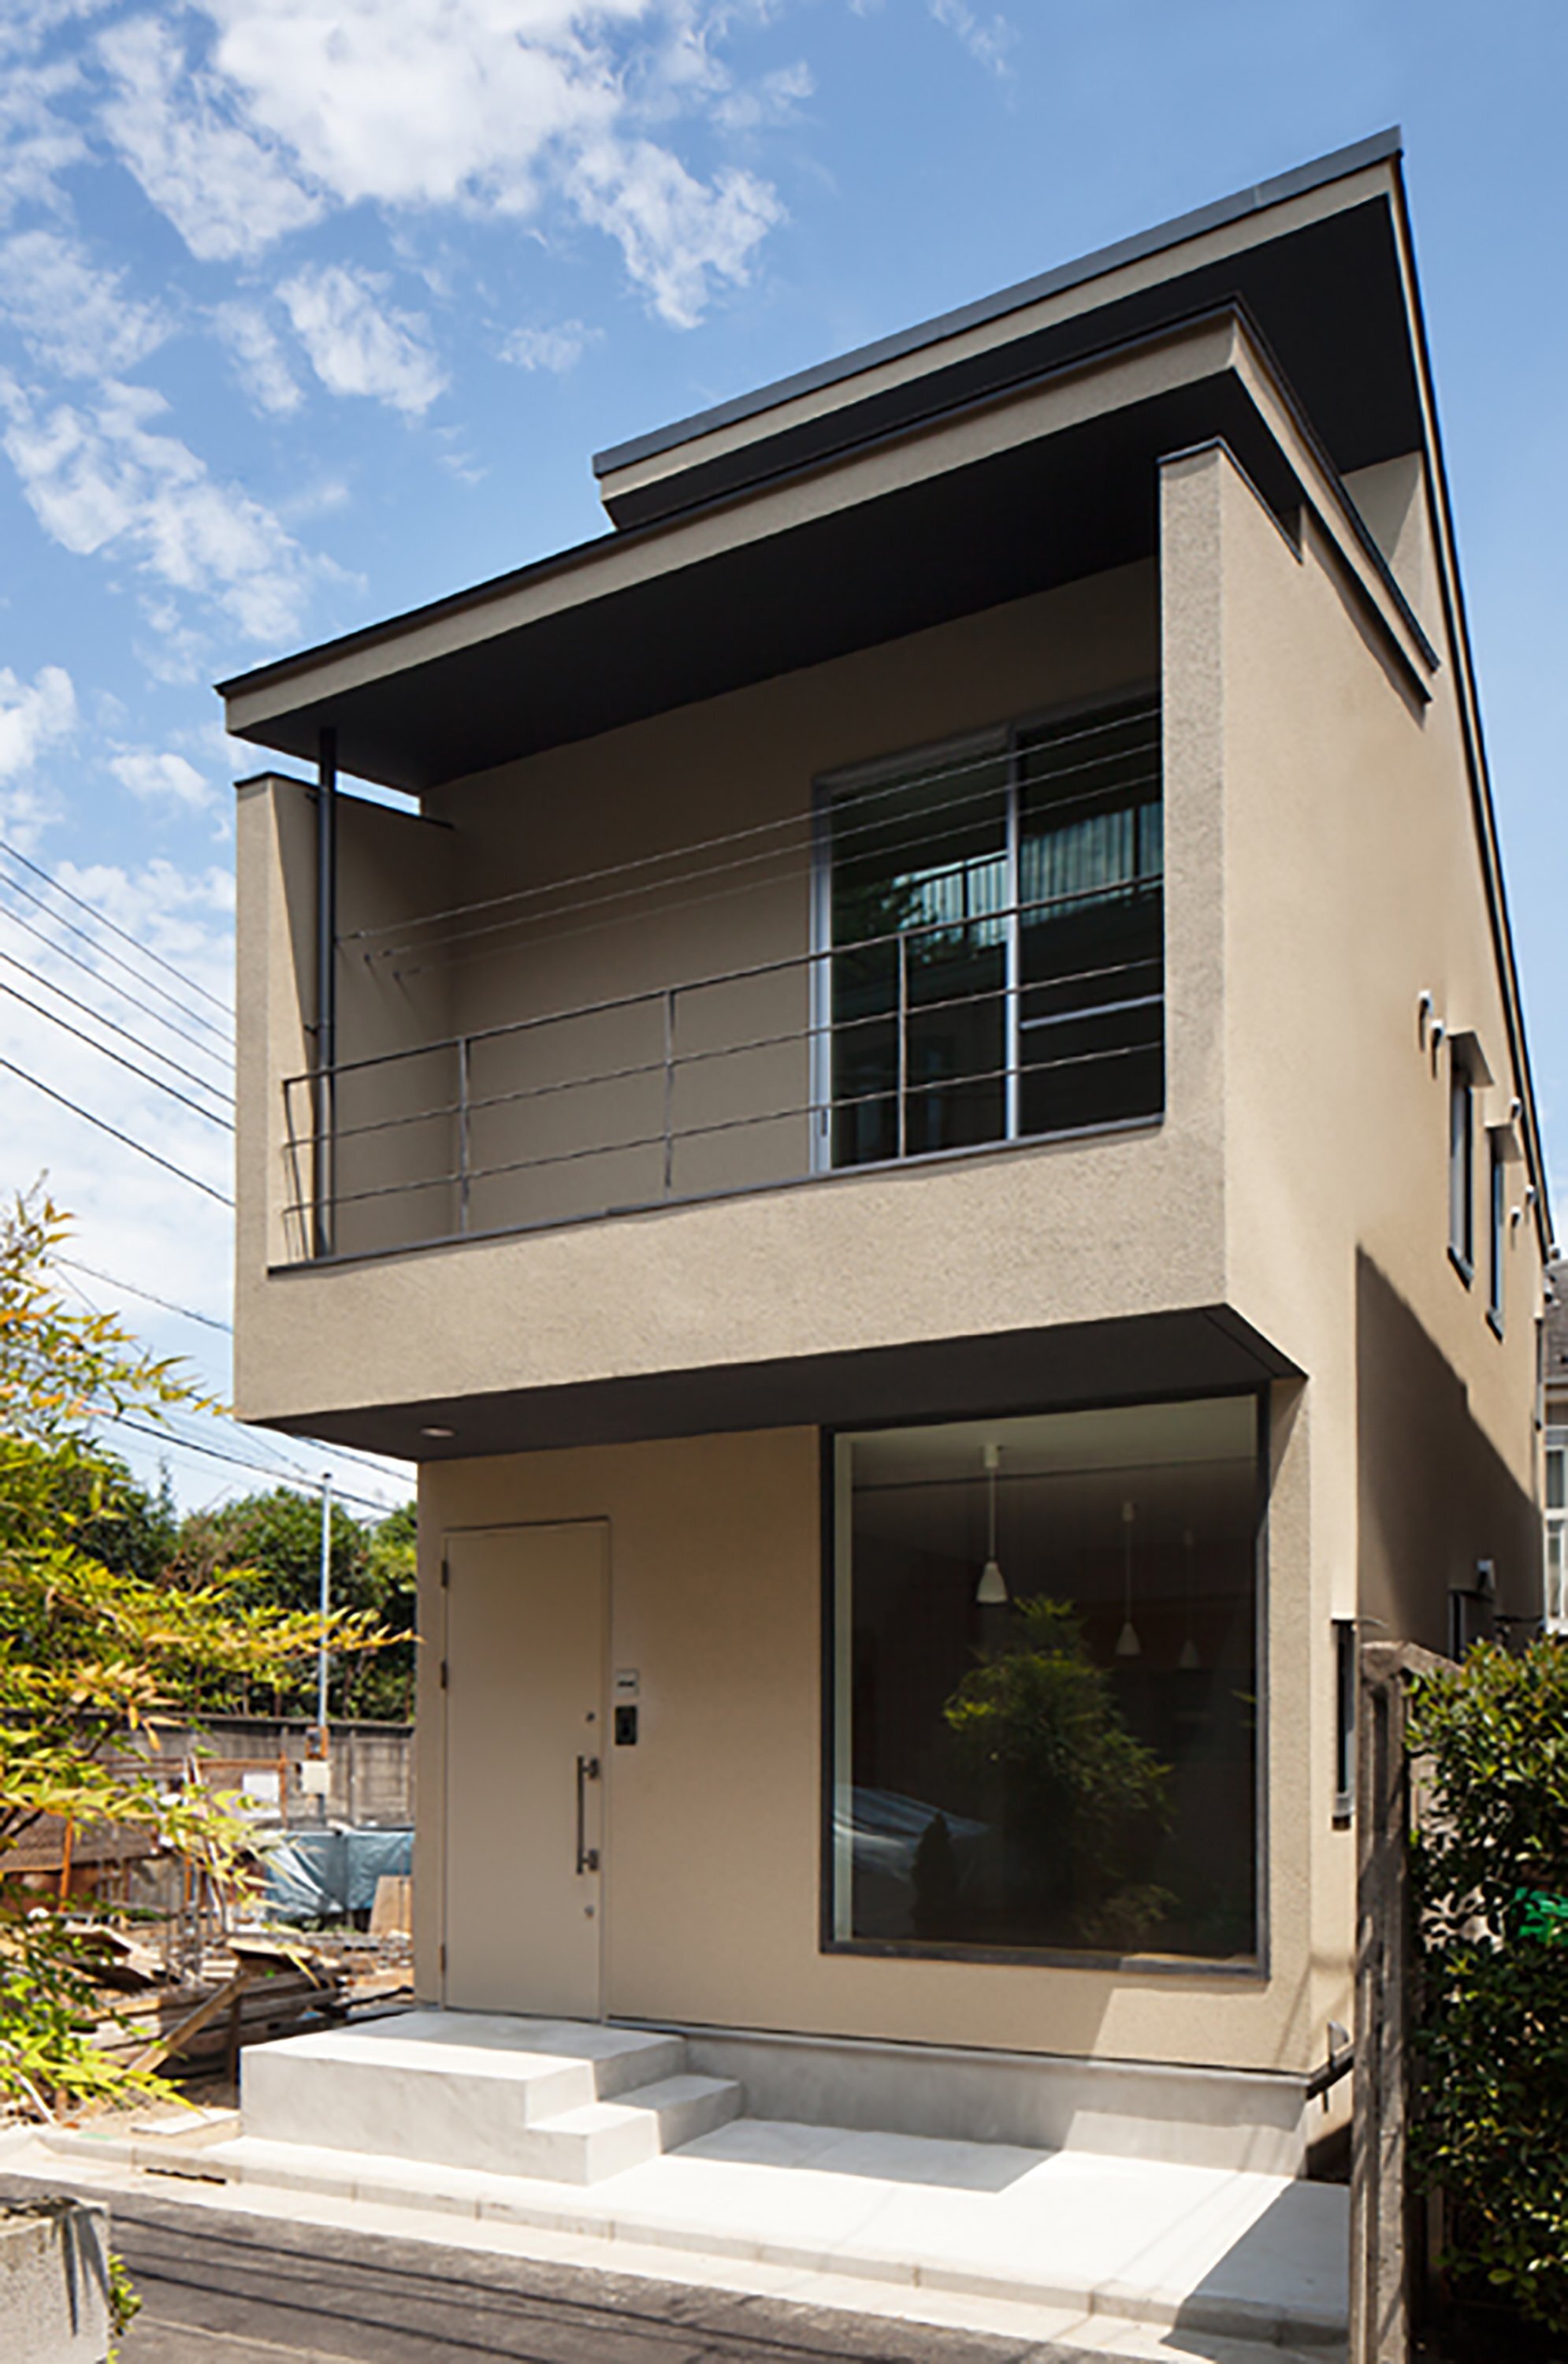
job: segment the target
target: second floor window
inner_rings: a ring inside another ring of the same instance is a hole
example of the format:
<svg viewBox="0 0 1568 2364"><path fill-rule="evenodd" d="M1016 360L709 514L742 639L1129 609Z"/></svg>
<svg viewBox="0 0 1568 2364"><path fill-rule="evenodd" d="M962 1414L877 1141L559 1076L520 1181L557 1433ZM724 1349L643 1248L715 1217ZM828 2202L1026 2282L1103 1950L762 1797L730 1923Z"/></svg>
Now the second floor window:
<svg viewBox="0 0 1568 2364"><path fill-rule="evenodd" d="M834 1165L853 1165L1082 1129L1158 1114L1163 1103L1162 838L1159 698L1148 697L940 750L910 765L866 773L829 793L825 819L826 922L830 953L822 1102Z"/></svg>
<svg viewBox="0 0 1568 2364"><path fill-rule="evenodd" d="M1451 1255L1468 1283L1473 1268L1473 1093L1469 1071L1461 1054L1452 1053L1450 1077L1449 1143L1449 1245Z"/></svg>
<svg viewBox="0 0 1568 2364"><path fill-rule="evenodd" d="M1505 1283L1505 1259L1507 1233L1507 1166L1503 1139L1496 1131L1488 1132L1488 1320L1499 1337L1502 1333L1504 1323Z"/></svg>

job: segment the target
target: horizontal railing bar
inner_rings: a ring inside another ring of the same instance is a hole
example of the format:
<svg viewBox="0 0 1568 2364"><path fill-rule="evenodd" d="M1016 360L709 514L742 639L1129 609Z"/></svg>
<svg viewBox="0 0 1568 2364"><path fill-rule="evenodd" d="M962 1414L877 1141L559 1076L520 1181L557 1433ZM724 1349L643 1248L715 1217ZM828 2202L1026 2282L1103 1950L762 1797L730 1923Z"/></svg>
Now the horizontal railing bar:
<svg viewBox="0 0 1568 2364"><path fill-rule="evenodd" d="M438 1041L337 1064L328 1071L337 1077L453 1050L462 1040L473 1044L661 1002L672 992L678 996L707 991L840 960L915 936L951 933L1090 900L1131 900L1162 892L1163 873L1109 886L1100 886L1006 905L964 918L933 920L841 945L832 945L676 984L645 988L635 993L471 1031ZM314 1067L283 1079L285 1090L317 1080L327 1070Z"/></svg>
<svg viewBox="0 0 1568 2364"><path fill-rule="evenodd" d="M856 1029L897 1024L897 1010L891 1008L843 1018L833 1017L790 1031L695 1051L673 1054L669 1061L652 1060L616 1069L593 1072L506 1092L469 1098L467 1114L599 1086L660 1076L674 1068L696 1065L775 1048L815 1045L819 1040L835 1041ZM910 1022L958 1009L1101 978L1150 965L1157 954L1017 986L1006 984L938 1000L912 1002L907 1014ZM462 1111L456 1101L350 1125L335 1124L329 1136L317 1130L289 1132L291 1145L309 1146L327 1137L338 1143L459 1115ZM1042 1018L1020 1018L1021 1029L1065 1022L1162 1000L1162 994L1134 997Z"/></svg>
<svg viewBox="0 0 1568 2364"><path fill-rule="evenodd" d="M663 1132L489 1165L449 1172L439 1176L376 1186L358 1191L335 1193L336 1207L457 1184L466 1178L471 1187L477 1182L599 1157L628 1154L664 1146ZM957 1089L979 1083L1000 1081L1016 1073L1028 1079L1065 1067L1100 1064L1122 1056L1145 1055L1164 1047L1162 1040L1113 1047L1014 1067L1005 1066L937 1077L903 1086L905 1096ZM696 1140L760 1125L787 1122L821 1114L832 1116L841 1109L894 1100L899 1087L885 1084L858 1094L811 1100L706 1124L679 1128L673 1136L676 1141ZM305 1202L289 1202L282 1211L286 1215L306 1211Z"/></svg>

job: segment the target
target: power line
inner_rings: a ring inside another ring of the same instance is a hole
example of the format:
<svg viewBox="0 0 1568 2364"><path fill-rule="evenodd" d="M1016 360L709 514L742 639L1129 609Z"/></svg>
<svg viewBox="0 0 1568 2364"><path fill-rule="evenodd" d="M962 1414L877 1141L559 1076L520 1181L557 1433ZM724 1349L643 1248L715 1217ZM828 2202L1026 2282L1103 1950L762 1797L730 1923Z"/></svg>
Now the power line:
<svg viewBox="0 0 1568 2364"><path fill-rule="evenodd" d="M106 1028L134 1044L187 1080L231 1106L233 1096L188 1067L50 979L36 969L0 948L0 960Z"/></svg>
<svg viewBox="0 0 1568 2364"><path fill-rule="evenodd" d="M457 919L684 861L688 868L591 901L611 901L716 875L725 870L778 859L805 849L785 843L731 863L691 867L692 857L759 839L812 830L814 815L798 810L774 819L550 881L442 909L413 920L391 920L349 931L342 941L354 942ZM962 757L901 771L897 777L858 789L847 783L837 800L862 808L979 773L1006 772L1015 761L1054 755L1059 748L1145 726L1153 719L1153 709L1143 701L1129 701L1124 708L1075 730L1047 732L1011 748L1000 742ZM1053 781L1147 751L1140 744L1129 751L1118 746L1067 764L1053 764L1048 776ZM836 828L835 842L886 828L884 820ZM1000 781L987 781L983 786L950 801L962 805L1001 793ZM1076 797L1052 797L1052 807L1096 798L1104 791L1092 787ZM394 946L390 955L412 947Z"/></svg>
<svg viewBox="0 0 1568 2364"><path fill-rule="evenodd" d="M0 992L13 998L143 1081L230 1133L235 1130L231 1121L200 1103L92 1036L0 978Z"/></svg>
<svg viewBox="0 0 1568 2364"><path fill-rule="evenodd" d="M0 914L11 924L25 931L56 957L65 961L105 987L200 1053L220 1065L233 1066L232 1054L226 1050L216 1050L129 992L126 988L56 941L19 913L0 903ZM0 879L0 884L11 885L15 883Z"/></svg>
<svg viewBox="0 0 1568 2364"><path fill-rule="evenodd" d="M123 1414L105 1414L107 1424L128 1430L175 1452L183 1451L230 1464L254 1476L272 1478L274 1482L311 1495L319 1489L296 1472L275 1469L186 1437L169 1434L160 1429L139 1422ZM384 1515L395 1507L358 1495L334 1485L335 1498Z"/></svg>
<svg viewBox="0 0 1568 2364"><path fill-rule="evenodd" d="M54 891L95 919L103 926L229 1018L232 1014L227 1006L179 968L128 932L6 841L0 839L0 851L50 886Z"/></svg>
<svg viewBox="0 0 1568 2364"><path fill-rule="evenodd" d="M57 911L21 883L0 874L0 883L11 893L19 895L49 917L52 922L88 944L100 958L122 969L146 989L158 994L178 1010L184 1007L155 980L143 975L86 931ZM222 1039L227 1039L223 1030L196 1011L188 1011L194 1021Z"/></svg>
<svg viewBox="0 0 1568 2364"><path fill-rule="evenodd" d="M80 1273L178 1316L231 1336L233 1324L179 1304L145 1288L68 1257L55 1255L51 1260L56 1266ZM332 1440L323 1440L321 1448L334 1457L352 1461L395 1484L402 1482L395 1468L385 1466L396 1456L374 1456ZM303 1453L306 1446L301 1442L298 1449Z"/></svg>
<svg viewBox="0 0 1568 2364"><path fill-rule="evenodd" d="M0 1068L32 1086L60 1105L226 1207L233 1208L232 1199L90 1111L8 1059L0 1056Z"/></svg>
<svg viewBox="0 0 1568 2364"><path fill-rule="evenodd" d="M129 1283L70 1258L55 1255L52 1262L70 1270L80 1272L105 1284L192 1321L232 1335L232 1326L229 1322L202 1313L159 1296L136 1284Z"/></svg>

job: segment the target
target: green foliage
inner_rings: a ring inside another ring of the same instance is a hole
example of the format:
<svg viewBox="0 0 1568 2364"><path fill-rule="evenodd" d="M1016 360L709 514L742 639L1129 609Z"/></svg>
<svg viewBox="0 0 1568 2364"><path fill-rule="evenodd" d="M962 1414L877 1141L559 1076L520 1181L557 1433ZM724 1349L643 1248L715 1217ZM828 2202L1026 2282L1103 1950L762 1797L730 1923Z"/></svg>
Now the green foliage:
<svg viewBox="0 0 1568 2364"><path fill-rule="evenodd" d="M198 1401L169 1364L153 1360L111 1317L69 1310L54 1294L46 1267L65 1229L49 1204L21 1199L0 1228L0 2096L44 2112L64 2100L149 2090L147 2083L92 2050L95 2012L79 1937L56 1901L33 1894L5 1859L21 1835L46 1815L77 1828L98 1822L141 1827L174 1854L219 1878L237 1878L250 1838L247 1822L202 1785L166 1787L158 1780L158 1724L239 1702L252 1686L287 1681L314 1659L322 1628L315 1614L272 1605L250 1570L222 1569L184 1586L142 1571L130 1552L106 1559L94 1546L123 1533L129 1479L93 1437L94 1419L128 1408L156 1421L171 1407ZM379 1640L368 1617L350 1612L331 1621L331 1647L342 1655L373 1648ZM125 1755L126 1734L142 1734L140 1758Z"/></svg>
<svg viewBox="0 0 1568 2364"><path fill-rule="evenodd" d="M1420 2182L1445 2191L1456 2229L1456 2265L1502 2291L1532 2321L1568 2335L1568 1953L1557 1913L1543 1907L1568 1896L1568 1647L1549 1636L1515 1657L1495 1644L1473 1647L1460 1669L1425 1678L1415 1687L1409 1739L1422 1804L1412 1850L1420 1979L1416 2044L1419 2082L1411 2158Z"/></svg>
<svg viewBox="0 0 1568 2364"><path fill-rule="evenodd" d="M1013 1633L1002 1647L984 1652L962 1678L943 1711L962 1763L997 1791L995 1811L1007 1824L1019 1849L1035 1859L1036 1883L1043 1894L1059 1888L1082 1943L1129 1947L1145 1941L1172 1901L1167 1891L1137 1878L1138 1862L1150 1835L1168 1823L1167 1767L1127 1729L1108 1676L1091 1657L1073 1606L1042 1595L1013 1602Z"/></svg>
<svg viewBox="0 0 1568 2364"><path fill-rule="evenodd" d="M117 2253L110 2252L108 2258L108 2304L112 2332L117 2337L127 2329L144 2303L131 2283L123 2259ZM111 2364L117 2351L110 2350Z"/></svg>
<svg viewBox="0 0 1568 2364"><path fill-rule="evenodd" d="M406 1721L413 1715L416 1606L416 1508L411 1501L372 1526L334 1502L331 1522L331 1597L335 1606L373 1621L384 1638L379 1650L333 1658L328 1699L332 1714ZM321 1525L318 1503L287 1489L277 1489L188 1518L179 1531L174 1556L175 1571L185 1583L206 1583L228 1571L239 1571L242 1598L308 1614L318 1601ZM314 1669L283 1669L266 1701L276 1712L314 1714L316 1699Z"/></svg>

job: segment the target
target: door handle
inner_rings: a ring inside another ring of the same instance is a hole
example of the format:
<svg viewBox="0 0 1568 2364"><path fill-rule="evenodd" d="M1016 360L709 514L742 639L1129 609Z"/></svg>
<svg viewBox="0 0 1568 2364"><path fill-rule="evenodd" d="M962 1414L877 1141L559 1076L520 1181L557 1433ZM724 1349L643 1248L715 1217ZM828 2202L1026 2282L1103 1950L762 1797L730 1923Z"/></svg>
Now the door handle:
<svg viewBox="0 0 1568 2364"><path fill-rule="evenodd" d="M597 1871L599 1868L599 1851L586 1845L586 1784L600 1778L600 1763L596 1756L579 1755L576 1759L576 1870L579 1875Z"/></svg>

